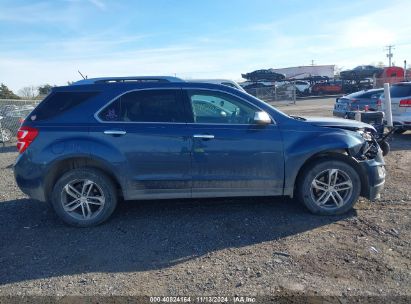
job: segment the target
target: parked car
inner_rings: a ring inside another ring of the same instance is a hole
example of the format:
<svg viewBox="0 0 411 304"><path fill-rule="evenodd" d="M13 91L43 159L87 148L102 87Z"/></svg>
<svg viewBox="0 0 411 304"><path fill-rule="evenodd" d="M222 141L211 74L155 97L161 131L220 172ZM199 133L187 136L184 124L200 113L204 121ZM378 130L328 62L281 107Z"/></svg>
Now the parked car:
<svg viewBox="0 0 411 304"><path fill-rule="evenodd" d="M49 201L61 219L71 225L84 227L99 224L108 219L116 207L119 197L125 200L247 196L295 196L313 213L325 215L341 214L351 209L360 195L374 200L383 188L385 177L384 161L379 146L372 137L376 130L371 126L360 122L334 118L306 118L287 115L255 97L224 85L185 82L168 76L157 81L135 82L112 82L112 78L87 79L65 87L56 87L25 120L18 133L18 157L13 168L17 184L23 192L40 201Z"/></svg>
<svg viewBox="0 0 411 304"><path fill-rule="evenodd" d="M340 78L342 79L353 80L357 80L361 79L366 78L378 77L384 70L383 68L379 68L371 65L360 65L362 66L358 66L351 70L347 70L343 71L340 72Z"/></svg>
<svg viewBox="0 0 411 304"><path fill-rule="evenodd" d="M185 81L191 82L195 82L208 83L225 85L230 87L235 88L241 91L245 92L245 91L242 86L241 86L236 82L232 80L224 79L191 79Z"/></svg>
<svg viewBox="0 0 411 304"><path fill-rule="evenodd" d="M31 111L32 110L16 110L9 112L4 116L3 115L0 121L0 127L1 131L0 142L8 142L12 140L16 137L18 129L19 129L24 120Z"/></svg>
<svg viewBox="0 0 411 304"><path fill-rule="evenodd" d="M334 81L328 81L330 82L318 83L312 86L311 91L312 94L316 94L320 95L325 94L338 94L342 93L342 85L340 82Z"/></svg>
<svg viewBox="0 0 411 304"><path fill-rule="evenodd" d="M310 94L311 92L311 86L310 82L301 80L296 80L294 83L294 84L296 88L296 92L298 96L305 96Z"/></svg>
<svg viewBox="0 0 411 304"><path fill-rule="evenodd" d="M294 95L299 96L304 96L308 95L311 91L311 86L309 82L303 81L281 81L279 82L275 82L275 93L274 93L277 98L292 99L294 98Z"/></svg>
<svg viewBox="0 0 411 304"><path fill-rule="evenodd" d="M365 90L357 92L351 94L336 98L336 102L334 106L333 115L339 117L346 117L347 112L350 111L361 110L365 110L366 105L370 111L376 111L381 109L381 101L380 97L383 92L383 89L372 89L370 90Z"/></svg>
<svg viewBox="0 0 411 304"><path fill-rule="evenodd" d="M19 108L19 107L15 105L0 105L0 116L4 116L8 113L12 111L20 109Z"/></svg>
<svg viewBox="0 0 411 304"><path fill-rule="evenodd" d="M268 81L259 81L255 82L251 81L245 81L240 84L246 91L251 89L266 88L274 88L279 83Z"/></svg>
<svg viewBox="0 0 411 304"><path fill-rule="evenodd" d="M24 105L20 106L18 110L30 110L30 111L34 109L35 107L35 106L28 104L29 105Z"/></svg>
<svg viewBox="0 0 411 304"><path fill-rule="evenodd" d="M394 84L390 87L391 102L393 123L397 128L396 133L403 133L411 129L411 82L404 82L400 83ZM384 105L384 99L385 97L383 93L381 97L383 107Z"/></svg>
<svg viewBox="0 0 411 304"><path fill-rule="evenodd" d="M342 80L342 90L344 94L348 94L358 92L360 91L373 89L374 87L373 79L369 78L363 78L365 79L357 80L358 81L352 80Z"/></svg>
<svg viewBox="0 0 411 304"><path fill-rule="evenodd" d="M241 74L243 78L248 80L251 81L281 81L285 79L285 75L283 74L277 73L275 72L270 69L260 69L262 70L257 70L249 73L243 74Z"/></svg>

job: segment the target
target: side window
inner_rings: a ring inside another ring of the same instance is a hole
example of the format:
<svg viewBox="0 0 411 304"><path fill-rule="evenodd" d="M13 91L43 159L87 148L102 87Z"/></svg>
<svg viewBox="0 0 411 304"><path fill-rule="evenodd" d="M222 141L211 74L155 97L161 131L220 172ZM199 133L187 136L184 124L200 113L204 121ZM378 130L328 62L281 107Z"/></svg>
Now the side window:
<svg viewBox="0 0 411 304"><path fill-rule="evenodd" d="M236 97L225 93L205 90L187 90L192 109L195 123L210 123L233 124L252 124L253 122L255 113L259 110Z"/></svg>
<svg viewBox="0 0 411 304"><path fill-rule="evenodd" d="M365 92L367 93L363 93L363 94L358 96L358 97L363 98L372 98L372 95L375 93L371 92Z"/></svg>
<svg viewBox="0 0 411 304"><path fill-rule="evenodd" d="M36 107L31 116L33 120L39 121L48 119L61 114L68 111L81 104L85 102L99 93L97 92L88 92L74 91L72 92L54 92L49 95Z"/></svg>
<svg viewBox="0 0 411 304"><path fill-rule="evenodd" d="M134 91L121 96L102 110L99 114L99 118L104 121L135 122L185 122L184 109L180 97L180 90L143 90L139 91Z"/></svg>

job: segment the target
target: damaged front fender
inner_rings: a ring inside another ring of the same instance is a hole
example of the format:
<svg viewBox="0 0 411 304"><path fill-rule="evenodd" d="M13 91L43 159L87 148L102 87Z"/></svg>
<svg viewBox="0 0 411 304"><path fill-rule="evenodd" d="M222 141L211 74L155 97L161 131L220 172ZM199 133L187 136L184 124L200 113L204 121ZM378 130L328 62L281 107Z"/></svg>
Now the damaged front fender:
<svg viewBox="0 0 411 304"><path fill-rule="evenodd" d="M298 174L305 163L314 157L324 154L331 153L338 153L350 156L358 161L366 150L366 142L362 136L357 132L340 129L334 129L328 128L326 132L322 131L314 131L310 132L298 131L291 131L286 133L287 139L284 146L285 163L284 166L285 171L284 174L284 195L288 195L292 196L294 192L294 187Z"/></svg>

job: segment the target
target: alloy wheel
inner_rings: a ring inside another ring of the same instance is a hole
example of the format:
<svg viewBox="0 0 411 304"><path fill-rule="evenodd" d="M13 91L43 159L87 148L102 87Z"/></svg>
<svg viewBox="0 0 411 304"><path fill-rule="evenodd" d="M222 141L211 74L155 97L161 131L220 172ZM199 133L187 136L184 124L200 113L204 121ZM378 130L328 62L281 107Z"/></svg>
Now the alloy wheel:
<svg viewBox="0 0 411 304"><path fill-rule="evenodd" d="M312 198L316 205L322 208L329 209L334 209L339 208L343 206L350 200L353 190L353 184L351 179L347 173L339 169L329 169L321 172L314 178L311 184L310 190Z"/></svg>
<svg viewBox="0 0 411 304"><path fill-rule="evenodd" d="M101 187L91 180L85 179L73 180L65 185L61 193L61 201L65 212L76 219L83 220L90 220L96 217L103 209L105 202L105 197Z"/></svg>

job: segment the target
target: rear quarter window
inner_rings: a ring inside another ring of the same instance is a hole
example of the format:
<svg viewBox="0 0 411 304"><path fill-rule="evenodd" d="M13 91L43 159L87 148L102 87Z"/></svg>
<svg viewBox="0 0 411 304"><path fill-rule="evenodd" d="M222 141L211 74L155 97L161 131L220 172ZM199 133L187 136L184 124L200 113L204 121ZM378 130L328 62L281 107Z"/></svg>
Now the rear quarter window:
<svg viewBox="0 0 411 304"><path fill-rule="evenodd" d="M37 121L49 119L56 116L68 111L90 99L98 94L98 92L53 92L43 100L35 109L30 116L32 121Z"/></svg>
<svg viewBox="0 0 411 304"><path fill-rule="evenodd" d="M393 98L400 97L404 97L411 96L411 85L393 85L391 88L390 93L391 97L395 97Z"/></svg>

